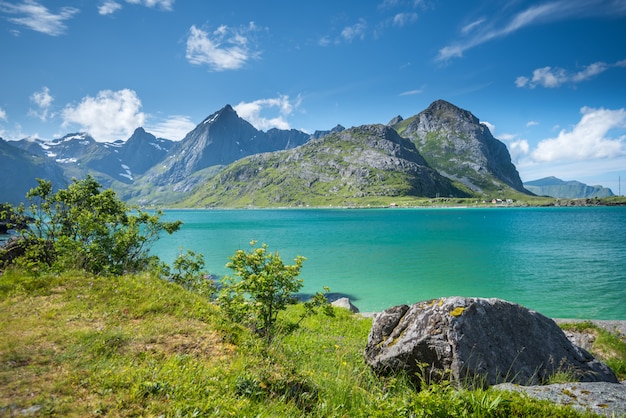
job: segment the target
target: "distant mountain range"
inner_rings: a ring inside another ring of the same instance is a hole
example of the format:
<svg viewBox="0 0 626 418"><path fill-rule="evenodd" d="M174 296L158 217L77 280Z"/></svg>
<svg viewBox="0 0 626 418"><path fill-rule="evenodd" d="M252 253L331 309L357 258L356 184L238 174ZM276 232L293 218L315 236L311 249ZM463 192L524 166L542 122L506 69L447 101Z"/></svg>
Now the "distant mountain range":
<svg viewBox="0 0 626 418"><path fill-rule="evenodd" d="M582 198L600 198L614 196L612 190L598 185L594 186L590 186L577 181L564 181L552 176L524 183L525 188L535 194L541 196L548 196L556 198L567 198L571 199Z"/></svg>
<svg viewBox="0 0 626 418"><path fill-rule="evenodd" d="M139 127L128 140L109 143L97 142L86 133L75 133L50 141L27 139L9 142L0 140L0 201L20 202L31 187L35 186L37 177L50 179L56 187L65 187L72 178L82 178L89 173L105 187L111 187L126 201L143 205L228 206L326 205L378 198L446 196L491 198L531 193L522 182L505 145L492 136L488 128L469 112L439 99L423 111L404 120L400 115L386 125L374 124L345 129L341 124L330 130L309 134L301 131L272 129L266 132L260 131L243 119L228 105L207 117L179 142L158 138Z"/></svg>

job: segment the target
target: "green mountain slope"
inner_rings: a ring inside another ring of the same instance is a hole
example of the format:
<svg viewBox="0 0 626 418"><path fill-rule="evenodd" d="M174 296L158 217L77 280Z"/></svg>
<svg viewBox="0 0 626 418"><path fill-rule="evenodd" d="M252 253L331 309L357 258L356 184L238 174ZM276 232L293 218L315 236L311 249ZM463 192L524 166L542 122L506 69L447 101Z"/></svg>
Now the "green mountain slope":
<svg viewBox="0 0 626 418"><path fill-rule="evenodd" d="M181 204L189 207L212 206L242 207L247 206L300 206L388 204L392 198L406 197L467 196L465 192L427 165L411 141L400 137L393 129L382 125L367 125L331 134L314 140L292 150L254 155L235 162L200 186L191 197Z"/></svg>

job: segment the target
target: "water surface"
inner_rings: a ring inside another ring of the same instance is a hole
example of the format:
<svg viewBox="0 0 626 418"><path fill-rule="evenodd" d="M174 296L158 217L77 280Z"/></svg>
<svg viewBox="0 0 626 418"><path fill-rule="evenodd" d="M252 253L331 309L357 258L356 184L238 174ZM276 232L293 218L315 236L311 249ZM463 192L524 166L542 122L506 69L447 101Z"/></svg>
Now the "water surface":
<svg viewBox="0 0 626 418"><path fill-rule="evenodd" d="M272 251L279 251L284 261L291 263L296 254L306 257L301 276L305 284L302 292L316 292L326 285L334 292L348 295L361 311L379 311L394 305L453 295L464 296L497 297L518 303L552 317L599 319L626 319L626 208L604 207L578 208L382 209L179 210L166 211L165 220L180 219L185 223L180 231L157 242L153 251L167 262L172 262L182 247L203 253L209 272L220 275L228 274L225 264L236 249L249 249L250 240L267 243Z"/></svg>

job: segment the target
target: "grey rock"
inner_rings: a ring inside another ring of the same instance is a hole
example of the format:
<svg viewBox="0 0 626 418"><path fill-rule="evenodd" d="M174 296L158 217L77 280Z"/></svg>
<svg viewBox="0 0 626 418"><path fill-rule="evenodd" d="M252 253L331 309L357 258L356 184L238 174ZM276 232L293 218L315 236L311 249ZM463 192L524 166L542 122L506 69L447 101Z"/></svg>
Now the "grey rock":
<svg viewBox="0 0 626 418"><path fill-rule="evenodd" d="M395 124L396 125L404 120L402 117L403 116L398 115L390 120L387 124L387 126L391 126L392 128Z"/></svg>
<svg viewBox="0 0 626 418"><path fill-rule="evenodd" d="M610 368L596 359L587 351L573 344L553 320L519 305L498 299L451 297L418 303L411 306L401 305L388 309L375 317L365 350L365 360L377 373L388 374L405 371L415 378L416 383L449 379L454 382L470 385L491 385L508 382L524 385L542 384L557 372L569 372L577 381L618 383L617 378Z"/></svg>
<svg viewBox="0 0 626 418"><path fill-rule="evenodd" d="M547 400L559 404L571 406L580 411L584 411L611 417L621 417L626 416L626 385L622 383L592 382L584 383L567 383L538 386L522 386L509 383L505 383L494 386L494 389L506 391L515 391L524 393L530 397L540 400Z"/></svg>
<svg viewBox="0 0 626 418"><path fill-rule="evenodd" d="M343 297L331 302L331 306L347 309L349 310L353 313L359 313L359 309L354 305L352 303L349 298L345 297Z"/></svg>

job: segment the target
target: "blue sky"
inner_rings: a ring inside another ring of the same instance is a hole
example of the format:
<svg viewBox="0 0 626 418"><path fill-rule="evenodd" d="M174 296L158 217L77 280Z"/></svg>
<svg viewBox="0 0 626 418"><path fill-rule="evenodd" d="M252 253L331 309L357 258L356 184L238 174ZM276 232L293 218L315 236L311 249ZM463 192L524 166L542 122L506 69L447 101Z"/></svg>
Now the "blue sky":
<svg viewBox="0 0 626 418"><path fill-rule="evenodd" d="M441 98L472 112L507 146L524 182L548 176L611 187L617 195L622 178L622 194L626 194L626 0L469 1L439 0L284 1L82 0L0 0L0 138L15 140L30 136L53 140L70 132L87 131L100 141L126 140L138 125L160 137L178 140L208 115L229 104L259 129L292 128L313 132L341 124L346 127L385 122L396 116L409 117L425 109L433 101Z"/></svg>

